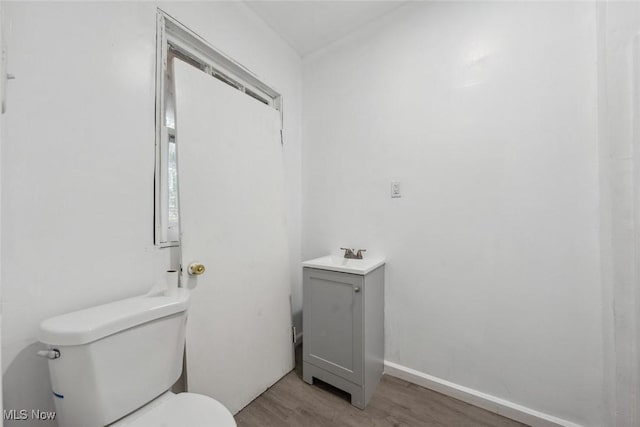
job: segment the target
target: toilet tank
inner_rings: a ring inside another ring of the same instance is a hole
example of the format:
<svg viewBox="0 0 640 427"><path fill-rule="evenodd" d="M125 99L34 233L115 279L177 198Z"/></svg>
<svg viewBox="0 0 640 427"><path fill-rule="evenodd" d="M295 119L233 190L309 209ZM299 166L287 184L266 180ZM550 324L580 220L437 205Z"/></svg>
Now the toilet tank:
<svg viewBox="0 0 640 427"><path fill-rule="evenodd" d="M140 296L71 313L45 320L41 325L39 339L51 349L59 350L59 358L48 359L53 397L60 427L103 427L134 411L168 390L179 378L182 370L189 291L180 288L175 296Z"/></svg>

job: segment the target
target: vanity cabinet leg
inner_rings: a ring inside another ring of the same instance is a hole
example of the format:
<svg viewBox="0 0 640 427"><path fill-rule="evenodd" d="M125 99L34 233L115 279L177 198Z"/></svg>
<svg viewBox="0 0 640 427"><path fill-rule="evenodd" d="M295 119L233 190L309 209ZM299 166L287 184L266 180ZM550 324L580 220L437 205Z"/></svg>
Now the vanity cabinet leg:
<svg viewBox="0 0 640 427"><path fill-rule="evenodd" d="M365 409L364 387L357 387L352 390L351 395L351 404L356 407L360 409Z"/></svg>
<svg viewBox="0 0 640 427"><path fill-rule="evenodd" d="M303 363L303 381L309 384L313 384L313 376L311 370L307 365L306 363Z"/></svg>

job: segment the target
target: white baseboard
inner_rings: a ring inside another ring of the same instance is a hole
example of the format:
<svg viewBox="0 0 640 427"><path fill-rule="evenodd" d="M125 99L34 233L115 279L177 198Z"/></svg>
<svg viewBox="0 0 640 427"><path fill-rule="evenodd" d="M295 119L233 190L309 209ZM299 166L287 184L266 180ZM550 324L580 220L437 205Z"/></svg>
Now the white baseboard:
<svg viewBox="0 0 640 427"><path fill-rule="evenodd" d="M441 379L386 360L384 361L384 373L424 387L484 409L534 427L583 427L578 424L540 412L488 394Z"/></svg>

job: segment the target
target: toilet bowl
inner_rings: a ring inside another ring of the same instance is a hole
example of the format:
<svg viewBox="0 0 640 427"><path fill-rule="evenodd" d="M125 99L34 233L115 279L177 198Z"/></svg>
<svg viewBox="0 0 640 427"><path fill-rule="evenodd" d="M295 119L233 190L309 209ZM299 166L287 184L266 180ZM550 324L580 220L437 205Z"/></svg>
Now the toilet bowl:
<svg viewBox="0 0 640 427"><path fill-rule="evenodd" d="M181 288L169 295L153 294L127 299L55 317L44 321L40 327L39 340L48 347L37 354L48 358L50 376L59 427L236 427L233 416L221 403L210 397L192 393L173 394L169 391L179 378L182 372L189 291Z"/></svg>
<svg viewBox="0 0 640 427"><path fill-rule="evenodd" d="M196 393L185 393L175 394L168 392L131 414L108 427L237 427L232 415L224 406L214 399Z"/></svg>

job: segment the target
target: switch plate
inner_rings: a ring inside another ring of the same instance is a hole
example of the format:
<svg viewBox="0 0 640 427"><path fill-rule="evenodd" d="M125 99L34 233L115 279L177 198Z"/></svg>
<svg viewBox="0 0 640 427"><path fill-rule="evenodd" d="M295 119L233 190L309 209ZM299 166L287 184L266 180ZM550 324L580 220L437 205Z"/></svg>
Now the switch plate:
<svg viewBox="0 0 640 427"><path fill-rule="evenodd" d="M394 181L392 181L391 184L391 198L401 198L401 191L400 182Z"/></svg>

